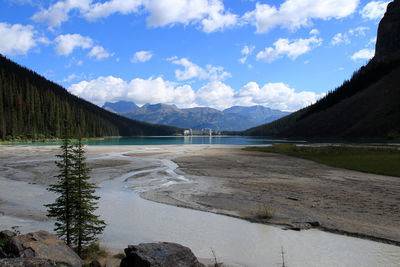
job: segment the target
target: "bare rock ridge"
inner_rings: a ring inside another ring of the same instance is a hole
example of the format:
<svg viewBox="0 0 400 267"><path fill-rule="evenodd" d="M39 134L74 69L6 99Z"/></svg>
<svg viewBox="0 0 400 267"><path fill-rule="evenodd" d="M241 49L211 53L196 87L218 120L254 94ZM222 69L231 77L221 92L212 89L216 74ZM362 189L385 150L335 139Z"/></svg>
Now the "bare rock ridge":
<svg viewBox="0 0 400 267"><path fill-rule="evenodd" d="M395 0L388 4L386 13L382 19L379 24L377 38L374 61L379 62L388 62L393 60L400 59L400 0Z"/></svg>

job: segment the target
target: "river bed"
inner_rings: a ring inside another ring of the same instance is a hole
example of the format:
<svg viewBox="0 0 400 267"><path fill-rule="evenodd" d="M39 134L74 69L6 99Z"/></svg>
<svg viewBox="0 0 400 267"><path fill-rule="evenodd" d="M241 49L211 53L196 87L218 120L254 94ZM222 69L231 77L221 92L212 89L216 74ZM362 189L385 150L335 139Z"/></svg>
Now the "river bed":
<svg viewBox="0 0 400 267"><path fill-rule="evenodd" d="M97 192L101 197L98 211L107 224L101 243L108 249L118 252L130 244L161 241L176 242L191 248L198 258L213 258L213 250L218 260L229 264L243 266L281 266L282 262L281 250L284 254L287 266L397 266L400 261L400 247L356 238L323 232L315 229L300 232L287 230L283 230L279 227L254 223L231 217L156 203L139 197L140 192L179 183L190 183L191 181L182 175L175 172L177 165L168 159L158 159L146 158L145 161L156 162L153 168L128 172L114 179L102 182ZM45 186L0 177L0 198L15 209L27 209L35 213L46 213L43 204L51 202L55 196L45 190ZM18 211L15 216L0 216L0 230L17 224L21 232L40 230L52 230L52 221L36 218L18 218ZM128 156L124 153L115 153L113 157L124 158L134 161L136 157ZM152 179L141 179L143 173L151 174Z"/></svg>

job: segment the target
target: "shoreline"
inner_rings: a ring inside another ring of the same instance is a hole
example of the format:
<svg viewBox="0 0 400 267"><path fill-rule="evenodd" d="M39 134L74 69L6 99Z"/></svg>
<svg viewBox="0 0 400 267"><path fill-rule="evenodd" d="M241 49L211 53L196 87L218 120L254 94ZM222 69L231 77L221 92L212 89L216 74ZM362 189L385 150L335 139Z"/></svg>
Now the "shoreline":
<svg viewBox="0 0 400 267"><path fill-rule="evenodd" d="M191 183L179 183L139 193L142 198L160 203L220 214L246 220L252 222L284 227L294 230L313 228L328 232L355 237L400 246L400 215L389 211L398 207L400 201L395 197L400 195L400 178L362 173L329 167L304 160L273 154L241 151L242 146L210 145L166 145L164 146L87 146L88 163L93 169L92 176L97 184L120 176L129 172L143 168L157 168L162 160L171 160L178 165L176 173L188 179ZM0 175L12 180L44 185L49 184L54 173L54 152L58 152L58 146L4 146L0 154L0 168L4 170ZM256 218L257 208L265 202L275 209L276 216L269 221ZM123 153L138 160L135 164L119 157L117 153ZM8 216L10 207L5 203L0 203L0 211ZM146 180L146 176L129 177L130 181ZM13 211L23 212L24 203L20 203ZM165 173L150 173L150 179ZM29 217L29 207L25 215ZM370 202L365 202L366 195ZM314 226L309 224L317 222Z"/></svg>

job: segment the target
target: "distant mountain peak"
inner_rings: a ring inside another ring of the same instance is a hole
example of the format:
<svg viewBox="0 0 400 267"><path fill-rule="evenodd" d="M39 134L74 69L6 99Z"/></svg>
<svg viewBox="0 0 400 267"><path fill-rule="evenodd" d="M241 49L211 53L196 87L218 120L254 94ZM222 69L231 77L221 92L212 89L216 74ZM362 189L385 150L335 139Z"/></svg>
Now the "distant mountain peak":
<svg viewBox="0 0 400 267"><path fill-rule="evenodd" d="M115 113L121 113L126 112L133 111L139 108L134 102L128 101L120 101L116 102L105 102L105 103L102 107L102 108Z"/></svg>

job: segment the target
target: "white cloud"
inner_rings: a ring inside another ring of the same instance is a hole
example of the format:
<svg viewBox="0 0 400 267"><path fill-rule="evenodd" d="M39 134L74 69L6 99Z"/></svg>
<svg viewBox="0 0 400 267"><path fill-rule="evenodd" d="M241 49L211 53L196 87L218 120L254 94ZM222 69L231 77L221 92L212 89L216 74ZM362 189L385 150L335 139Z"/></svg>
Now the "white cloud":
<svg viewBox="0 0 400 267"><path fill-rule="evenodd" d="M152 58L153 54L151 51L139 51L135 53L131 60L131 62L135 63L139 62L143 62L141 63L148 61Z"/></svg>
<svg viewBox="0 0 400 267"><path fill-rule="evenodd" d="M370 29L368 28L370 27L365 27L362 26L348 30L348 32L342 33L338 33L332 38L331 43L333 45L346 44L346 45L351 43L349 36L354 36L356 37L361 36L365 36L365 32Z"/></svg>
<svg viewBox="0 0 400 267"><path fill-rule="evenodd" d="M110 53L105 50L102 46L94 46L88 54L89 57L93 57L97 60L101 60L112 56L114 55L114 53Z"/></svg>
<svg viewBox="0 0 400 267"><path fill-rule="evenodd" d="M372 37L374 38L371 38L366 46L368 47L369 46L375 46L377 39L377 37Z"/></svg>
<svg viewBox="0 0 400 267"><path fill-rule="evenodd" d="M349 34L356 36L356 37L361 36L365 36L365 32L370 29L368 28L370 27L365 27L362 26L352 29L349 30Z"/></svg>
<svg viewBox="0 0 400 267"><path fill-rule="evenodd" d="M234 104L234 93L233 89L229 86L219 81L211 81L211 82L202 87L198 90L196 95L195 102L196 106L206 106L216 108L221 110L230 107Z"/></svg>
<svg viewBox="0 0 400 267"><path fill-rule="evenodd" d="M350 40L347 34L348 33L341 34L343 33L338 33L332 38L331 43L333 45L338 45L343 43L344 44L350 44Z"/></svg>
<svg viewBox="0 0 400 267"><path fill-rule="evenodd" d="M293 30L297 29L303 26L308 26L312 25L312 19L319 19L328 20L332 18L340 19L348 16L354 12L358 6L359 0L338 0L334 1L330 0L321 0L317 1L311 0L287 0L278 7L277 7L266 4L257 3L255 10L246 13L243 17L244 20L251 23L256 26L256 33L264 33L278 26L279 26Z"/></svg>
<svg viewBox="0 0 400 267"><path fill-rule="evenodd" d="M241 53L243 56L243 57L238 59L239 62L243 64L245 63L249 55L251 55L255 47L256 46L250 46L250 47L246 45L242 48Z"/></svg>
<svg viewBox="0 0 400 267"><path fill-rule="evenodd" d="M37 45L40 40L36 39L35 34L36 36L36 32L33 27L34 26L29 25L23 26L25 25L17 24L12 25L5 23L0 23L0 53L7 55L18 55L25 54L31 49Z"/></svg>
<svg viewBox="0 0 400 267"><path fill-rule="evenodd" d="M67 34L65 35L59 35L55 40L56 45L55 49L57 53L57 54L67 56L72 53L75 48L78 47L85 49L88 49L92 47L93 43L92 39L88 37L81 36L80 34Z"/></svg>
<svg viewBox="0 0 400 267"><path fill-rule="evenodd" d="M371 59L374 55L375 54L375 50L373 49L362 49L354 53L351 57L352 60L356 61L361 59L363 60L367 59Z"/></svg>
<svg viewBox="0 0 400 267"><path fill-rule="evenodd" d="M366 19L374 20L381 19L383 16L386 10L386 8L388 4L390 1L372 1L363 7L363 8L360 12L361 16Z"/></svg>
<svg viewBox="0 0 400 267"><path fill-rule="evenodd" d="M288 111L294 111L313 103L324 94L319 95L313 92L297 92L292 88L283 83L268 83L261 87L257 83L253 82L248 83L236 92L228 85L220 81L211 81L200 88L195 92L189 84L179 85L173 82L165 81L162 77L145 79L136 78L128 82L116 77L110 76L106 77L102 77L89 81L82 81L71 86L67 89L72 93L100 106L106 101L116 102L114 101L125 100L132 101L140 105L147 103L162 103L175 104L182 108L186 107L205 106L220 109L224 109L233 105L241 105L245 106L256 105L263 105L267 107Z"/></svg>
<svg viewBox="0 0 400 267"><path fill-rule="evenodd" d="M142 0L112 0L104 2L98 2L90 5L90 9L83 15L90 20L95 20L100 18L104 18L114 13L128 14L138 12L140 7L144 1Z"/></svg>
<svg viewBox="0 0 400 267"><path fill-rule="evenodd" d="M274 47L268 47L261 51L256 56L257 60L261 60L269 63L281 57L286 56L293 60L300 56L300 55L304 54L308 52L312 49L321 45L322 43L322 39L315 36L305 39L298 39L292 40L281 38L274 42Z"/></svg>
<svg viewBox="0 0 400 267"><path fill-rule="evenodd" d="M318 29L313 29L308 33L311 35L319 35L320 33Z"/></svg>
<svg viewBox="0 0 400 267"><path fill-rule="evenodd" d="M68 20L70 12L76 9L88 20L93 21L101 18L105 18L116 13L125 14L137 14L144 11L148 14L147 19L147 25L151 27L163 27L163 26L179 24L187 25L191 24L200 26L204 32L209 33L232 27L238 24L238 16L225 10L222 0L126 0L112 0L101 2L92 3L93 0L86 0L82 1L76 0L66 0L64 1L59 1L45 9L42 10L33 15L32 19L38 22L44 22L48 24L51 29L60 25Z"/></svg>
<svg viewBox="0 0 400 267"><path fill-rule="evenodd" d="M160 77L156 78L143 79L137 78L127 82L119 78L111 76L102 77L89 81L82 81L76 84L71 85L68 89L71 93L86 99L100 106L106 101L130 100L140 105L147 103L174 103L180 106L184 107L194 102L195 94L189 85L175 86L175 83L169 82Z"/></svg>
<svg viewBox="0 0 400 267"><path fill-rule="evenodd" d="M178 81L182 81L191 79L196 78L202 80L206 79L213 80L223 80L232 75L227 72L225 72L223 67L219 66L215 66L208 64L205 69L204 69L192 62L185 58L178 59L174 57L172 60L172 63L183 67L183 69L179 69L175 70L175 74Z"/></svg>
<svg viewBox="0 0 400 267"><path fill-rule="evenodd" d="M283 83L268 83L261 87L256 83L254 82L249 82L234 95L235 104L246 105L244 106L257 105L262 105L273 109L277 109L285 111L294 111L309 105L317 101L323 94L319 95L313 92L305 91L301 92L297 92L292 88Z"/></svg>
<svg viewBox="0 0 400 267"><path fill-rule="evenodd" d="M152 27L157 27L177 24L178 23L185 25L192 24L201 24L204 32L208 33L234 26L237 24L237 15L232 14L229 12L225 12L223 4L221 0L165 0L161 1L157 0L148 0L145 5L145 6L150 15L147 18L147 24Z"/></svg>
<svg viewBox="0 0 400 267"><path fill-rule="evenodd" d="M60 26L64 22L68 21L69 17L69 12L75 8L81 12L89 10L89 5L92 0L68 0L64 1L59 1L52 5L47 9L43 9L35 14L30 18L37 22L42 22L48 25L50 29Z"/></svg>

